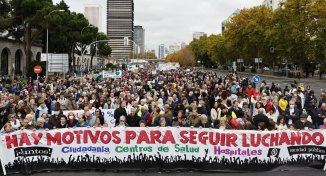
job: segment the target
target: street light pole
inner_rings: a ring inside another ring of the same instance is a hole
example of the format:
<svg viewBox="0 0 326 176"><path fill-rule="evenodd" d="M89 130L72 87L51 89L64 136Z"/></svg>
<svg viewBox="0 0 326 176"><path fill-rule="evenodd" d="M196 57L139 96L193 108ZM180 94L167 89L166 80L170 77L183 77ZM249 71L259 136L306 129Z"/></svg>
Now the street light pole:
<svg viewBox="0 0 326 176"><path fill-rule="evenodd" d="M83 35L83 30L89 27L91 27L91 24L88 24L88 26L83 27L81 31L81 38ZM81 53L83 53L84 52L82 38L81 41ZM83 59L83 55L81 58L81 63L82 65ZM79 66L81 67L81 65Z"/></svg>
<svg viewBox="0 0 326 176"><path fill-rule="evenodd" d="M49 34L48 30L48 26L47 24L47 29L46 44L46 81L48 78L48 64L49 66L48 59L48 44L49 46L48 42L48 38ZM47 16L48 16L53 13L56 12L64 12L64 10L54 10L50 12Z"/></svg>
<svg viewBox="0 0 326 176"><path fill-rule="evenodd" d="M109 42L109 40L98 40L100 41L95 41L88 45L85 49L86 50L83 50L81 57L82 59L83 57L85 52L91 45L101 42Z"/></svg>

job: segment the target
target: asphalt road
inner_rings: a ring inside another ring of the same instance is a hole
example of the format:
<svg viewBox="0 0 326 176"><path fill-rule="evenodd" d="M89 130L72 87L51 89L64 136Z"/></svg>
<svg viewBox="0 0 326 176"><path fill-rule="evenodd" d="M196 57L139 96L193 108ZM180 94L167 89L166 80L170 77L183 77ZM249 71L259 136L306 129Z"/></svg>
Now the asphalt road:
<svg viewBox="0 0 326 176"><path fill-rule="evenodd" d="M303 83L305 87L305 89L308 85L312 87L310 88L315 91L315 95L318 99L322 88L323 89L326 90L326 80L320 80L317 78L308 78L300 79L282 77L272 76L266 76L258 74L255 75L259 75L261 78L261 79L266 81L268 86L271 87L272 82L276 83L275 84L279 83L280 84L282 89L284 89L286 85L290 88L291 88L291 84L295 81L298 83ZM247 77L251 79L253 75L252 73L239 73L238 75L242 76L243 77ZM228 71L213 70L219 73L221 75L225 75L227 72Z"/></svg>

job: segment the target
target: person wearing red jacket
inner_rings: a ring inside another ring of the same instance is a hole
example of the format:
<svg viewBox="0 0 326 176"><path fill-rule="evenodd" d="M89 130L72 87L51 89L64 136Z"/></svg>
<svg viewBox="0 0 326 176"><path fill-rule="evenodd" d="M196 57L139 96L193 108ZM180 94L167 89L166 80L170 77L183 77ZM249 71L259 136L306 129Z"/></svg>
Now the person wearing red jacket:
<svg viewBox="0 0 326 176"><path fill-rule="evenodd" d="M254 95L255 91L255 90L250 83L249 85L246 89L245 91L248 96L250 97Z"/></svg>
<svg viewBox="0 0 326 176"><path fill-rule="evenodd" d="M268 96L264 96L262 99L263 107L265 108L265 112L268 113L269 113L272 108L273 108L273 105L272 100L271 102Z"/></svg>

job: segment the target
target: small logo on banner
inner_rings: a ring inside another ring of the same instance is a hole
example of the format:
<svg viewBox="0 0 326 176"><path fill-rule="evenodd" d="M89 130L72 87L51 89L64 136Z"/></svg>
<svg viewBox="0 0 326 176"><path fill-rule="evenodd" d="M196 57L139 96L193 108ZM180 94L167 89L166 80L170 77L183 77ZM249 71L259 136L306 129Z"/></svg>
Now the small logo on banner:
<svg viewBox="0 0 326 176"><path fill-rule="evenodd" d="M51 157L53 148L41 147L20 147L22 148L18 148L14 149L15 157L23 157L40 156L46 156Z"/></svg>
<svg viewBox="0 0 326 176"><path fill-rule="evenodd" d="M280 153L280 149L278 148L270 148L268 152L267 158L268 157L274 157L278 158Z"/></svg>

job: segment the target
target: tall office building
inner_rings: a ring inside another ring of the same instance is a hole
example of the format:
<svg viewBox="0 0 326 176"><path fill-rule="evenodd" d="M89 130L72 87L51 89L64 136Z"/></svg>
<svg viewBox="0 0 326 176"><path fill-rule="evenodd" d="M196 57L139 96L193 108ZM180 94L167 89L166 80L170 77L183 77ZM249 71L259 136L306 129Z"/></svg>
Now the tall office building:
<svg viewBox="0 0 326 176"><path fill-rule="evenodd" d="M263 5L272 9L273 10L275 10L279 8L282 2L284 2L287 0L264 0L263 3Z"/></svg>
<svg viewBox="0 0 326 176"><path fill-rule="evenodd" d="M109 44L112 49L111 57L117 59L124 59L128 57L129 53L133 53L133 48L134 36L133 32L134 22L134 5L133 0L107 0L107 34L109 38Z"/></svg>
<svg viewBox="0 0 326 176"><path fill-rule="evenodd" d="M180 45L175 43L175 44L170 45L169 48L169 54L171 54L177 52L181 49L181 46Z"/></svg>
<svg viewBox="0 0 326 176"><path fill-rule="evenodd" d="M84 15L89 22L91 24L99 29L100 32L102 28L102 7L98 4L84 4Z"/></svg>
<svg viewBox="0 0 326 176"><path fill-rule="evenodd" d="M140 49L138 50L137 48L137 54L140 53L145 53L145 28L144 30L142 26L134 26L134 40L137 46L135 46Z"/></svg>
<svg viewBox="0 0 326 176"><path fill-rule="evenodd" d="M231 21L232 17L240 13L240 9L238 9L232 13L227 19L222 22L222 27L221 31L222 29L222 35L226 29L226 24Z"/></svg>
<svg viewBox="0 0 326 176"><path fill-rule="evenodd" d="M164 59L165 57L165 52L166 54L165 50L165 46L166 45L163 44L159 45L158 52L158 58L160 59Z"/></svg>
<svg viewBox="0 0 326 176"><path fill-rule="evenodd" d="M201 39L199 38L205 35L208 35L204 32L194 32L193 35L193 39Z"/></svg>

